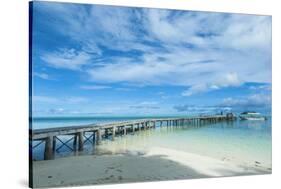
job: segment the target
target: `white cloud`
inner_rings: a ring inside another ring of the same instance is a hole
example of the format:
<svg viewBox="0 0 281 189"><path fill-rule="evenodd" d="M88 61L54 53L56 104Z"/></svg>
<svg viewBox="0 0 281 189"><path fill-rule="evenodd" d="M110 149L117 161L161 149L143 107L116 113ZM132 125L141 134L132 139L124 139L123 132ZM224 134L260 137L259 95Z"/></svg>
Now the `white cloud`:
<svg viewBox="0 0 281 189"><path fill-rule="evenodd" d="M135 109L160 109L159 105L158 107L158 102L154 101L144 101L142 102L133 104L135 105L131 105L128 107Z"/></svg>
<svg viewBox="0 0 281 189"><path fill-rule="evenodd" d="M43 96L33 95L32 98L33 103L55 103L59 102L59 99L58 99L54 97L47 96Z"/></svg>
<svg viewBox="0 0 281 189"><path fill-rule="evenodd" d="M57 109L52 108L48 110L48 113L54 114L58 114L66 112L65 111L65 109L61 108L57 108Z"/></svg>
<svg viewBox="0 0 281 189"><path fill-rule="evenodd" d="M90 90L99 90L112 88L110 86L102 85L84 85L80 87L81 89Z"/></svg>
<svg viewBox="0 0 281 189"><path fill-rule="evenodd" d="M194 94L205 92L209 90L208 86L205 84L197 84L199 85L194 85L192 86L187 90L182 93L182 96L190 96Z"/></svg>
<svg viewBox="0 0 281 189"><path fill-rule="evenodd" d="M272 90L272 86L268 84L263 84L265 85L254 86L250 86L249 89L251 90L258 91L262 90L265 91L271 91Z"/></svg>
<svg viewBox="0 0 281 189"><path fill-rule="evenodd" d="M224 36L218 39L224 41L219 41L222 43L226 46L232 47L238 49L244 48L249 49L253 48L255 49L259 48L265 50L271 49L271 17L267 16L247 16L233 15L231 20L232 24L229 24L229 25L223 35Z"/></svg>
<svg viewBox="0 0 281 189"><path fill-rule="evenodd" d="M41 59L47 63L49 65L56 68L62 68L74 70L79 70L82 66L87 64L91 58L87 53L81 51L77 51L74 49L60 49L60 50L56 52L46 53L41 56Z"/></svg>
<svg viewBox="0 0 281 189"><path fill-rule="evenodd" d="M75 104L84 103L88 102L88 99L84 97L67 97L62 100L69 104Z"/></svg>
<svg viewBox="0 0 281 189"><path fill-rule="evenodd" d="M187 90L182 93L182 96L190 96L196 94L214 90L217 90L223 88L223 87L238 86L242 83L239 79L237 73L225 73L227 74L223 75L216 80L210 80L211 83L208 82L199 84L193 85Z"/></svg>
<svg viewBox="0 0 281 189"><path fill-rule="evenodd" d="M271 95L267 94L254 94L249 96L240 98L234 98L228 97L230 98L225 98L221 104L223 106L240 107L262 107L271 106Z"/></svg>
<svg viewBox="0 0 281 189"><path fill-rule="evenodd" d="M125 91L123 92L132 91L136 90L132 88L119 87L117 88L115 88L115 90L120 91Z"/></svg>
<svg viewBox="0 0 281 189"><path fill-rule="evenodd" d="M81 46L81 50L67 49L62 49L58 51L46 53L40 57L50 66L87 72L92 81L106 84L111 83L122 83L141 86L150 85L168 85L185 86L187 90L183 92L184 97L199 93L231 86L238 86L246 82L254 82L271 83L271 17L267 16L198 12L152 9L136 9L115 7L97 6L86 7L79 5L69 6L55 5L43 7L42 11L50 17L54 15L58 17L50 24L58 31L74 40ZM104 52L108 49L122 53L118 56L111 56ZM140 52L133 55L129 53L134 50Z"/></svg>
<svg viewBox="0 0 281 189"><path fill-rule="evenodd" d="M49 80L50 80L50 76L48 74L44 73L33 72L33 75L42 79Z"/></svg>
<svg viewBox="0 0 281 189"><path fill-rule="evenodd" d="M175 105L173 108L178 112L188 112L190 114L201 114L199 113L210 114L221 113L221 111L232 111L232 109L231 107L223 106L199 106L184 104L186 105Z"/></svg>
<svg viewBox="0 0 281 189"><path fill-rule="evenodd" d="M261 110L270 109L271 107L271 95L269 94L253 94L247 96L232 98L234 97L231 97L223 99L221 103L212 106L192 105L187 104L175 105L173 108L179 112L189 112L197 114L200 113L219 113L222 111L239 111L237 112L248 110Z"/></svg>
<svg viewBox="0 0 281 189"><path fill-rule="evenodd" d="M138 104L143 105L155 105L159 103L160 102L154 101L143 101Z"/></svg>
<svg viewBox="0 0 281 189"><path fill-rule="evenodd" d="M63 97L44 96L34 95L32 97L33 104L35 104L35 105L44 103L45 104L76 104L88 102L88 99L83 97L73 96L65 97L61 98Z"/></svg>
<svg viewBox="0 0 281 189"><path fill-rule="evenodd" d="M242 15L235 15L196 13L185 13L170 20L172 14L170 11L154 10L143 11L144 25L148 33L148 39L156 41L162 45L164 49L157 47L151 48L137 59L133 59L125 61L117 57L104 65L93 69L87 70L93 80L108 83L121 82L144 85L174 85L187 86L189 89L182 94L190 95L200 92L214 90L230 86L237 86L246 82L271 82L271 56L269 47L271 43L271 35L270 30L271 20L269 17ZM253 39L248 41L247 46L243 44L246 39L240 40L241 35L251 38L254 34L248 31L259 31L260 38L258 43ZM185 43L191 43L196 48L185 47ZM206 33L204 37L197 36L199 32ZM241 28L241 20L248 20L242 23L246 26ZM233 45L233 40L236 44L241 43L241 48L236 48L240 45ZM235 31L230 32L233 26Z"/></svg>

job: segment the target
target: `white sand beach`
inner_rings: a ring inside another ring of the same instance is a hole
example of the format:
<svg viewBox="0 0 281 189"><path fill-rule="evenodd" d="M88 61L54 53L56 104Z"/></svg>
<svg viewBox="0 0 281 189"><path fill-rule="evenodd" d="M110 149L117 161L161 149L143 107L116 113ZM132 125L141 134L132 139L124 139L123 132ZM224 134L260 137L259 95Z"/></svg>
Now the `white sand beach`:
<svg viewBox="0 0 281 189"><path fill-rule="evenodd" d="M166 148L157 147L153 147L145 152L139 151L128 151L124 153L112 155L102 155L98 156L94 155L75 156L46 161L36 161L33 163L34 187L68 186L98 184L121 183L132 182L155 181L182 179L201 178L214 177L259 174L271 174L271 168L267 168L256 165L238 164L221 158L221 160L199 155L175 150Z"/></svg>

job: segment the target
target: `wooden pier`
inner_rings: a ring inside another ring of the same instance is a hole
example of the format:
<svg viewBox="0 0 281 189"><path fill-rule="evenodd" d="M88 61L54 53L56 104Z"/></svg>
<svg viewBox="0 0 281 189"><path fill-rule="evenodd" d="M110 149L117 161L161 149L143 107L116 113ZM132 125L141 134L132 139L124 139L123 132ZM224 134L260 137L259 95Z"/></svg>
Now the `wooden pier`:
<svg viewBox="0 0 281 189"><path fill-rule="evenodd" d="M95 124L83 126L51 128L49 129L39 129L30 131L30 149L33 149L40 145L40 144L45 143L44 152L44 159L47 160L53 159L56 151L65 146L71 150L76 151L83 151L85 142L88 141L95 145L101 144L102 139L106 137L111 136L111 140L115 140L115 137L137 132L144 130L155 128L157 124L158 127L167 126L183 126L187 124L192 124L197 125L205 123L214 123L222 121L232 121L236 119L236 117L232 115L215 115L213 116L185 117L179 118L166 118L146 119L127 121L102 124L97 125ZM58 137L64 135L68 135L73 136L65 142ZM39 141L39 143L34 146L32 146L33 141ZM57 141L61 142L61 146L57 146ZM73 145L68 145L71 141ZM86 136L86 134L90 134L90 136Z"/></svg>

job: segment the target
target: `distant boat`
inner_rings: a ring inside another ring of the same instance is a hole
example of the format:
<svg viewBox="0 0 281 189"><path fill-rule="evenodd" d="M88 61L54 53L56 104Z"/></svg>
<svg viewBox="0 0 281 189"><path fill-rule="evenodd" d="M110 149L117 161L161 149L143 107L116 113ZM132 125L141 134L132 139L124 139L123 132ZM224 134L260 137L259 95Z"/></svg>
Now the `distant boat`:
<svg viewBox="0 0 281 189"><path fill-rule="evenodd" d="M266 116L264 116L257 112L244 112L242 113L241 113L239 117L240 117L241 120L266 120Z"/></svg>

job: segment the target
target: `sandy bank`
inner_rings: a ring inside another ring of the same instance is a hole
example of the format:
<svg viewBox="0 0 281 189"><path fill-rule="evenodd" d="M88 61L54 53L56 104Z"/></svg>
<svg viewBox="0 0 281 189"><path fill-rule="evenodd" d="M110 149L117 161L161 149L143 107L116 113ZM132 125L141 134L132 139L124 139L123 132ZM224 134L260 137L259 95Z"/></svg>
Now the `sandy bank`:
<svg viewBox="0 0 281 189"><path fill-rule="evenodd" d="M215 159L185 152L164 148L154 148L145 153L135 151L131 151L124 154L114 155L92 156L91 155L62 158L54 160L34 162L33 172L34 176L34 187L66 186L94 184L117 183L166 180L200 178L243 175L256 174L264 174L271 173L270 169L259 167L253 167L245 165L237 165L230 162Z"/></svg>

